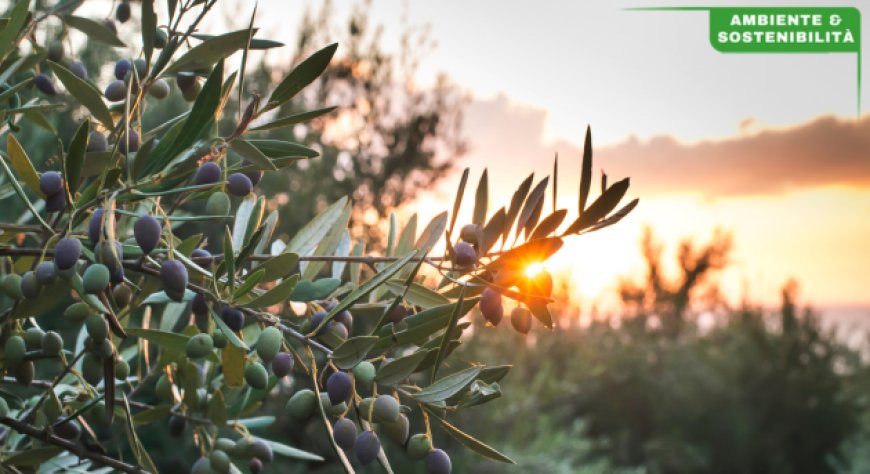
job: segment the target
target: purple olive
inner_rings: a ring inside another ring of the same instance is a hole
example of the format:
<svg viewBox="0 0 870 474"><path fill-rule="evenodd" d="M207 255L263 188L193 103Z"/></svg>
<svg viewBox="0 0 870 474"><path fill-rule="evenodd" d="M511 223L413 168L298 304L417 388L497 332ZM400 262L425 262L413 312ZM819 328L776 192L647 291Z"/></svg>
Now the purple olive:
<svg viewBox="0 0 870 474"><path fill-rule="evenodd" d="M49 196L59 193L63 190L63 180L60 174L54 171L49 171L40 175L39 184L40 189L44 195Z"/></svg>
<svg viewBox="0 0 870 474"><path fill-rule="evenodd" d="M326 386L329 399L332 405L337 405L347 400L353 389L353 385L351 377L346 372L338 371L329 376L327 380Z"/></svg>
<svg viewBox="0 0 870 474"><path fill-rule="evenodd" d="M388 318L391 323L396 324L400 323L408 314L408 310L401 304L399 304L391 311Z"/></svg>
<svg viewBox="0 0 870 474"><path fill-rule="evenodd" d="M253 184L247 175L240 173L232 173L227 180L227 190L232 194L236 196L243 197L251 193L253 189Z"/></svg>
<svg viewBox="0 0 870 474"><path fill-rule="evenodd" d="M353 449L358 435L358 432L355 424L352 420L345 418L341 418L334 423L333 428L333 438L338 446L339 446L346 451Z"/></svg>
<svg viewBox="0 0 870 474"><path fill-rule="evenodd" d="M488 322L494 326L498 325L502 318L504 313L501 296L498 292L490 287L488 287L483 290L479 304L479 308L482 314Z"/></svg>
<svg viewBox="0 0 870 474"><path fill-rule="evenodd" d="M129 20L131 16L131 9L130 4L126 1L122 1L117 7L115 13L115 17L119 22L123 23Z"/></svg>
<svg viewBox="0 0 870 474"><path fill-rule="evenodd" d="M292 355L286 352L280 352L271 360L271 370L276 377L281 378L289 375L293 368L295 363L295 361Z"/></svg>
<svg viewBox="0 0 870 474"><path fill-rule="evenodd" d="M206 317L209 313L209 308L207 300L201 293L197 293L194 298L191 305L192 312L197 316L201 318Z"/></svg>
<svg viewBox="0 0 870 474"><path fill-rule="evenodd" d="M251 181L254 186L258 184L262 178L263 175L263 171L258 169L251 169L243 172ZM242 162L242 167L248 167L252 164L246 160Z"/></svg>
<svg viewBox="0 0 870 474"><path fill-rule="evenodd" d="M371 431L365 431L357 437L355 444L355 449L357 460L364 466L369 464L375 460L381 448L381 444L376 434Z"/></svg>
<svg viewBox="0 0 870 474"><path fill-rule="evenodd" d="M255 439L250 443L249 451L252 457L260 460L267 463L272 461L274 457L274 454L271 446L264 441L259 439Z"/></svg>
<svg viewBox="0 0 870 474"><path fill-rule="evenodd" d="M182 435L186 427L186 419L178 416L173 415L169 417L168 424L169 432L172 437L178 437Z"/></svg>
<svg viewBox="0 0 870 474"><path fill-rule="evenodd" d="M104 212L102 208L97 208L93 213L90 219L88 227L88 236L90 241L95 244L100 240L102 228L102 220Z"/></svg>
<svg viewBox="0 0 870 474"><path fill-rule="evenodd" d="M452 469L452 464L449 455L444 451L440 449L434 449L426 456L425 461L426 470L428 474L450 474Z"/></svg>
<svg viewBox="0 0 870 474"><path fill-rule="evenodd" d="M108 142L105 135L102 132L94 131L89 134L89 136L86 150L89 152L104 152L108 150Z"/></svg>
<svg viewBox="0 0 870 474"><path fill-rule="evenodd" d="M194 86L196 82L196 75L191 72L180 72L176 77L176 82L180 90L184 91L188 90Z"/></svg>
<svg viewBox="0 0 870 474"><path fill-rule="evenodd" d="M165 292L169 298L175 301L182 301L188 281L188 273L186 268L179 260L167 260L161 265L160 273Z"/></svg>
<svg viewBox="0 0 870 474"><path fill-rule="evenodd" d="M45 207L47 212L51 213L55 213L63 211L66 207L67 203L66 197L66 193L59 192L54 194L47 197Z"/></svg>
<svg viewBox="0 0 870 474"><path fill-rule="evenodd" d="M159 221L155 218L149 215L144 215L139 217L134 225L134 236L137 243L142 250L144 254L148 254L156 247L160 240L162 233L162 227Z"/></svg>
<svg viewBox="0 0 870 474"><path fill-rule="evenodd" d="M77 422L73 420L68 420L64 422L54 426L53 427L54 434L62 438L69 440L74 440L78 439L81 434L81 429Z"/></svg>
<svg viewBox="0 0 870 474"><path fill-rule="evenodd" d="M59 269L64 270L72 268L81 256L81 243L78 239L72 238L62 238L55 247L55 254L54 259L55 263Z"/></svg>
<svg viewBox="0 0 870 474"><path fill-rule="evenodd" d="M213 162L209 161L202 164L197 170L193 179L193 184L198 185L211 184L219 181L222 173L220 166Z"/></svg>
<svg viewBox="0 0 870 474"><path fill-rule="evenodd" d="M128 130L128 134L122 136L118 144L118 148L122 153L133 152L137 152L139 145L139 137L138 133L134 130Z"/></svg>
<svg viewBox="0 0 870 474"><path fill-rule="evenodd" d="M49 76L45 74L39 74L34 78L34 82L35 86L38 90L44 94L49 96L53 96L57 93L55 88L53 82Z"/></svg>
<svg viewBox="0 0 870 474"><path fill-rule="evenodd" d="M239 310L230 306L224 306L223 310L221 315L222 319L231 330L236 331L241 330L244 326L244 314Z"/></svg>
<svg viewBox="0 0 870 474"><path fill-rule="evenodd" d="M131 61L127 59L120 59L115 63L114 70L114 75L117 80L123 81L126 76L131 69L132 65Z"/></svg>
<svg viewBox="0 0 870 474"><path fill-rule="evenodd" d="M471 244L464 242L458 242L454 247L454 263L460 267L467 267L473 265L477 260L477 252Z"/></svg>
<svg viewBox="0 0 870 474"><path fill-rule="evenodd" d="M108 84L104 92L104 96L111 102L119 102L125 100L127 93L127 87L123 80L114 80Z"/></svg>
<svg viewBox="0 0 870 474"><path fill-rule="evenodd" d="M71 63L69 68L71 72L81 79L88 79L88 74L84 64L79 61L75 61Z"/></svg>

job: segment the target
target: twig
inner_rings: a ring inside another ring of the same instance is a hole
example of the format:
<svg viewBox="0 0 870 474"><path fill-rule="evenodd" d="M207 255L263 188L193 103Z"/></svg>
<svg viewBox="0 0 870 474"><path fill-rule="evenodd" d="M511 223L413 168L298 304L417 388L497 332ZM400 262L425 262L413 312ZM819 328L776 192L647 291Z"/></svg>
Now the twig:
<svg viewBox="0 0 870 474"><path fill-rule="evenodd" d="M62 448L82 458L86 458L105 466L111 467L123 472L147 474L147 471L137 466L125 463L111 457L95 452L89 451L83 446L57 436L44 429L41 429L13 418L3 417L0 422L18 432L39 440Z"/></svg>

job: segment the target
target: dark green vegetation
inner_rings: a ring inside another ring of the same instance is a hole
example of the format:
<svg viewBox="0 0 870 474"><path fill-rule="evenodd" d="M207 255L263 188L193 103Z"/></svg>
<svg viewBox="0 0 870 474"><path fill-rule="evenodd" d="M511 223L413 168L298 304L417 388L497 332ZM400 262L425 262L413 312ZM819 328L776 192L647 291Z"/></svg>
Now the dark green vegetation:
<svg viewBox="0 0 870 474"><path fill-rule="evenodd" d="M629 180L608 184L591 200L592 163L591 134L587 133L576 216L565 222L568 209L545 210L545 196L556 193L557 175L525 179L503 207L492 211L485 169L474 192L466 192L470 171L462 174L454 206L418 229L416 215L399 227L394 217L384 240L357 221L366 208L383 214L427 180L443 176L450 163L435 161L436 138L445 138L443 114L451 108L448 89L395 92L389 63L376 46L360 48L365 24L352 20L347 58L335 56L338 46L326 41L299 57L289 71L247 70L249 54L284 46L258 36L253 15L247 28L214 36L200 34L199 25L218 0L118 3L113 21L80 17L79 3L17 0L0 21L0 169L0 290L0 342L2 346L0 465L7 470L32 473L36 466L85 472L217 472L339 469L349 472L373 464L390 473L393 461L438 474L451 472L451 457L464 450L506 465L513 459L452 424L468 409L499 399L507 366L452 355L470 322L463 319L479 304L490 326L500 323L505 299L527 308L535 326L552 327L550 275L526 276L526 266L550 259L568 238L615 224L635 207L637 199L620 208ZM345 112L330 102L350 89L354 101L368 100L367 135L393 138L378 145L325 140L328 124ZM474 207L470 230L455 220L462 205ZM319 37L306 29L305 50ZM391 97L406 101L396 117ZM447 450L445 434L463 444ZM370 76L354 66L370 60ZM307 126L301 141L291 130ZM432 250L446 240L443 256Z"/></svg>

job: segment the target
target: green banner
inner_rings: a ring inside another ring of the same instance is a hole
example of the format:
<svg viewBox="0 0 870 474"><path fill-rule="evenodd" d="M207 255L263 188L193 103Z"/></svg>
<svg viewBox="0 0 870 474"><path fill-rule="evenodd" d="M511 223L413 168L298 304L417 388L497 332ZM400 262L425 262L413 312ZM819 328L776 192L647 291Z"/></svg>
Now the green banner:
<svg viewBox="0 0 870 474"><path fill-rule="evenodd" d="M856 8L844 7L828 7L724 8L709 8L710 34L710 42L715 49L724 53L831 53L860 52L861 39L860 34L861 23L860 13Z"/></svg>

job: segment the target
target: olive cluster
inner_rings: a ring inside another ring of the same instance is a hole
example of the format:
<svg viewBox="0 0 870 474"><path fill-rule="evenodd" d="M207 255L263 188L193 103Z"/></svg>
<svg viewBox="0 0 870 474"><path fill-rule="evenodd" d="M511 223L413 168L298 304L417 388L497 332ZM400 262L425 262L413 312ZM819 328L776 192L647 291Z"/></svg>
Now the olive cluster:
<svg viewBox="0 0 870 474"><path fill-rule="evenodd" d="M472 268L478 261L478 248L482 231L478 224L467 224L460 229L460 239L453 247L453 263L459 270ZM488 325L497 326L504 317L503 299L499 290L492 286L487 286L481 293L479 308ZM532 295L549 297L552 290L552 280L550 275L547 271L542 271L535 276L521 279L518 285L521 293L531 293ZM530 331L532 322L532 315L528 308L519 303L511 312L510 318L513 329L522 334L526 334Z"/></svg>
<svg viewBox="0 0 870 474"><path fill-rule="evenodd" d="M382 448L381 437L385 437L405 449L410 458L424 461L427 472L433 474L447 474L451 472L451 462L447 453L439 449L433 449L431 437L425 433L410 435L409 407L401 405L394 394L378 394L373 392L377 369L373 361L363 360L348 371L336 370L327 377L319 399L315 391L306 388L296 391L286 403L285 413L298 423L312 417L319 408L328 416L335 419L332 425L332 437L336 445L348 454L353 456L360 465L365 466L376 460Z"/></svg>
<svg viewBox="0 0 870 474"><path fill-rule="evenodd" d="M201 457L192 465L191 474L206 474L219 473L223 474L231 472L231 458L242 459L248 459L249 470L253 474L259 474L263 469L263 465L272 461L274 457L274 453L270 444L260 439L242 437L235 441L229 438L217 438L210 453L206 456Z"/></svg>
<svg viewBox="0 0 870 474"><path fill-rule="evenodd" d="M132 290L124 281L123 245L115 240L108 240L103 233L104 219L114 217L104 213L102 209L97 209L91 216L88 230L94 261L90 263L83 263L83 242L74 236L60 239L54 247L54 260L43 260L21 275L11 272L4 274L0 280L0 291L15 301L39 299L45 289L60 284L75 289L81 300L73 303L64 310L64 317L74 322L85 324L87 335L85 342L86 352L82 358L81 375L89 384L96 385L103 379L109 358L115 378L125 380L129 375L129 364L119 356L109 336L110 331L122 332L119 326L111 329L109 322L113 316L109 306L111 300L118 309L126 307L132 301ZM21 334L13 334L7 340L4 347L7 370L12 371L21 383L29 384L33 377L33 359L63 356L64 343L60 335L52 331L45 333L35 324ZM135 220L133 240L146 256L159 244L163 226L152 216L144 215ZM49 197L51 192L64 193L62 186L59 192L53 183L63 180L55 173L45 173L40 181L42 191ZM178 275L163 280L167 294L173 294L173 282L178 279ZM184 277L186 287L186 270L182 270Z"/></svg>

